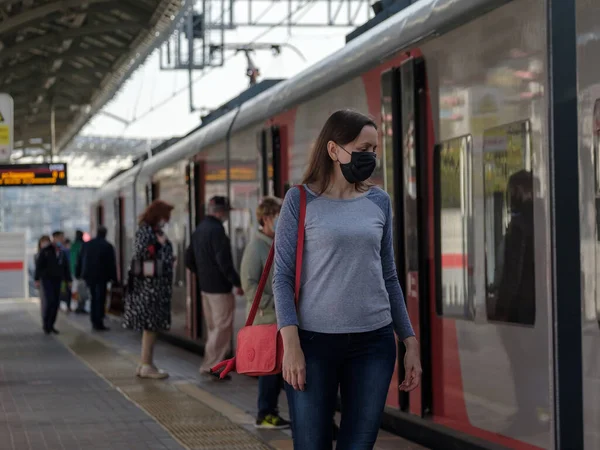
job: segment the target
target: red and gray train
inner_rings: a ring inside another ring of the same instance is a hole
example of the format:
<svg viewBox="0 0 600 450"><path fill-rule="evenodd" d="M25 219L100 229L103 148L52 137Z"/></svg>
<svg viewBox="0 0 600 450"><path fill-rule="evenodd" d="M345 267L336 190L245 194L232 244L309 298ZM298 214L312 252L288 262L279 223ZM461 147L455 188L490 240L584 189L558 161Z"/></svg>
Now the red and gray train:
<svg viewBox="0 0 600 450"><path fill-rule="evenodd" d="M176 205L167 231L180 260L210 196L228 194L235 209L226 225L238 265L245 246L257 228L254 211L263 195L283 196L288 187L301 181L313 141L330 112L349 107L372 115L380 126L379 164L372 179L390 194L394 206L397 265L408 309L422 347L424 373L422 387L408 395L397 392L400 363L390 388L383 425L435 448L600 449L600 168L599 157L600 135L600 3L595 0L420 0L348 41L344 48L288 80L264 82L210 116L187 136L172 140L102 186L92 207L92 232L99 222L108 227L109 237L116 245L123 278L131 256L138 215L156 197ZM193 342L203 342L202 317L193 276L179 263L176 271L171 334ZM533 224L518 250L507 251L507 235L515 218L510 191L515 174L530 181L526 215ZM239 298L235 325L243 324L246 302ZM514 274L506 290L497 286L510 273Z"/></svg>

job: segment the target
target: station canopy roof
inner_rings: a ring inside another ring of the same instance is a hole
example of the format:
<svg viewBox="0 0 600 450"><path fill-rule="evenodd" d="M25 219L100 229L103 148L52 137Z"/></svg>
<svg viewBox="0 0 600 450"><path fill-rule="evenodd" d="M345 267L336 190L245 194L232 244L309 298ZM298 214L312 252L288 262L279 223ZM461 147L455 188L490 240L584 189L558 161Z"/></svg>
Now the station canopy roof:
<svg viewBox="0 0 600 450"><path fill-rule="evenodd" d="M0 91L12 95L15 106L15 149L28 148L34 145L47 149L51 148L52 139L51 124L54 123L56 150L64 149L89 119L111 99L123 83L156 47L171 34L190 0L0 0Z"/></svg>
<svg viewBox="0 0 600 450"><path fill-rule="evenodd" d="M79 134L61 152L57 161L68 163L68 186L73 187L89 187L96 188L101 186L118 172L132 167L133 161L150 152L166 141L159 139L110 137L83 135ZM19 163L40 163L49 160L44 155L43 150L38 148L13 151L13 161Z"/></svg>

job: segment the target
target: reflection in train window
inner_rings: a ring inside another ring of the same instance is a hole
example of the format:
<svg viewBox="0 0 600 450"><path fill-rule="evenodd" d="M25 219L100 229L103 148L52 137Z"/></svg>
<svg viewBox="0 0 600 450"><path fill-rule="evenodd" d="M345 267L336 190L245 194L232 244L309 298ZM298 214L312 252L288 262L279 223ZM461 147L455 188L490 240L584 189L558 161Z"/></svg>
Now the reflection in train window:
<svg viewBox="0 0 600 450"><path fill-rule="evenodd" d="M534 325L535 320L535 279L533 205L533 187L534 183L531 163L530 122L524 121L486 130L483 137L485 231L486 294L488 320Z"/></svg>
<svg viewBox="0 0 600 450"><path fill-rule="evenodd" d="M472 172L472 147L471 136L465 136L445 141L438 146L439 176L438 180L439 186L439 266L441 279L440 296L437 307L438 314L448 316L455 316L469 318L473 317L471 296L472 292L471 248L472 224L472 190L471 186Z"/></svg>
<svg viewBox="0 0 600 450"><path fill-rule="evenodd" d="M393 120L393 113L392 94L394 78L392 71L387 71L381 75L381 144L378 148L378 165L371 178L372 181L381 187L389 194L392 206L396 207L394 175ZM393 226L394 231L393 235L395 256L400 254L397 244L398 235L396 226Z"/></svg>
<svg viewBox="0 0 600 450"><path fill-rule="evenodd" d="M597 100L594 107L593 124L593 143L594 147L593 154L595 173L595 204L596 226L596 246L595 251L596 267L597 269L600 262L600 100ZM600 325L600 295L598 286L596 286L595 305L596 310L595 315ZM588 314L586 310L586 318Z"/></svg>

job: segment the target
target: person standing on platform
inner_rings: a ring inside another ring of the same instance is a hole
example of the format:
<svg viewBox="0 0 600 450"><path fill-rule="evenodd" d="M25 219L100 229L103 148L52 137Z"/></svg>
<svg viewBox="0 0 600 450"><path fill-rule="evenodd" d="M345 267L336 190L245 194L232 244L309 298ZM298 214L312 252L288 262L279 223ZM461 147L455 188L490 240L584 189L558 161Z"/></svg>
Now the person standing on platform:
<svg viewBox="0 0 600 450"><path fill-rule="evenodd" d="M398 387L401 391L409 392L419 385L422 373L418 343L411 325L395 267L392 204L388 193L370 183L369 179L377 164L378 133L375 122L362 114L349 110L339 110L329 117L315 142L302 186L288 190L283 203L276 231L273 288L277 318L284 346L283 371L290 410L294 448L300 450L331 449L332 429L330 425L339 388L342 408L337 448L369 450L374 448L396 361L396 339L407 347L404 359L405 378ZM305 227L301 291L296 310L295 289L298 226ZM305 193L307 201L305 222L299 225L301 197Z"/></svg>
<svg viewBox="0 0 600 450"><path fill-rule="evenodd" d="M67 313L72 312L71 304L72 298L72 290L67 283L63 282L61 288L61 301L64 301L67 309ZM65 253L70 271L72 263L70 255L71 243L70 239L64 237L63 233L61 237L62 242L60 244L62 249ZM71 276L75 276L71 270Z"/></svg>
<svg viewBox="0 0 600 450"><path fill-rule="evenodd" d="M231 349L235 303L235 299L232 290L235 286L235 293L240 296L244 294L239 275L234 267L231 251L230 239L226 235L223 223L228 220L231 208L227 197L215 196L209 201L208 210L208 216L198 225L191 238L191 244L186 251L185 259L186 267L197 275L202 297L202 308L208 329L203 362L199 370L202 375L210 376L210 368L227 357Z"/></svg>
<svg viewBox="0 0 600 450"><path fill-rule="evenodd" d="M93 329L97 331L104 331L108 330L104 323L107 283L110 281L117 282L116 258L114 247L106 240L107 230L105 226L98 226L97 237L84 244L79 256L79 260L80 270L76 270L76 277L84 280L90 290L91 296L91 311L90 318Z"/></svg>
<svg viewBox="0 0 600 450"><path fill-rule="evenodd" d="M273 197L267 197L261 202L256 211L256 215L260 228L246 248L242 258L240 273L242 285L248 302L247 309L249 313L272 245L278 218L281 207L281 200ZM255 426L259 428L270 429L281 429L289 427L289 422L285 420L279 415L278 404L279 395L283 387L283 379L281 374L259 377L258 388L258 413ZM276 320L274 298L272 288L272 270L267 280L259 306L258 312L253 325L275 324Z"/></svg>
<svg viewBox="0 0 600 450"><path fill-rule="evenodd" d="M34 268L37 267L37 262L42 250L47 246L51 245L51 239L49 235L44 235L39 238L38 244L38 250L34 258ZM43 288L37 287L36 283L36 288L38 292L38 295L40 299L41 314L43 318L44 313L45 303L45 297Z"/></svg>
<svg viewBox="0 0 600 450"><path fill-rule="evenodd" d="M60 303L61 283L66 282L69 288L72 280L68 260L64 251L59 245L62 233L57 231L53 233L53 242L40 250L36 263L34 279L36 288L43 289L44 300L42 315L43 329L46 334L54 333L58 335L58 330L54 327Z"/></svg>
<svg viewBox="0 0 600 450"><path fill-rule="evenodd" d="M83 233L80 229L76 231L75 239L70 248L70 262L72 275L75 276L74 285L72 291L76 292L78 301L77 307L75 311L76 314L85 314L86 312L85 306L89 296L89 292L85 281L76 277L78 262L84 244L83 237Z"/></svg>
<svg viewBox="0 0 600 450"><path fill-rule="evenodd" d="M125 312L123 318L123 327L143 332L142 338L141 363L137 368L136 375L142 378L163 379L169 377L168 373L157 368L154 364L154 348L158 332L167 331L171 328L171 304L175 259L172 244L165 234L163 229L170 219L173 206L161 200L156 200L149 205L141 216L135 238L134 253L129 274L129 287L125 303Z"/></svg>

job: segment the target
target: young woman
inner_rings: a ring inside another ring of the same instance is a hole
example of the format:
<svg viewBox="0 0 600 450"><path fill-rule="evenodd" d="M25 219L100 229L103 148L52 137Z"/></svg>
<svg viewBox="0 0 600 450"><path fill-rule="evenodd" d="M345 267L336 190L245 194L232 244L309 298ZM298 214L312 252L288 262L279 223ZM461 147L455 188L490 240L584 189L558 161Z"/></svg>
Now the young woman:
<svg viewBox="0 0 600 450"><path fill-rule="evenodd" d="M169 220L173 206L156 199L145 211L140 218L139 227L136 233L132 266L128 275L134 279L126 298L123 326L127 328L143 332L142 339L141 364L137 369L136 375L143 378L163 379L168 377L167 373L154 366L153 353L158 331L170 330L171 321L171 305L174 257L172 245L164 233L163 228Z"/></svg>
<svg viewBox="0 0 600 450"><path fill-rule="evenodd" d="M342 402L342 417L337 446L338 450L374 448L396 358L395 336L406 345L405 367L407 376L398 389L409 391L417 387L421 376L419 347L409 320L394 261L392 208L389 194L367 182L376 166L377 128L372 119L353 111L341 109L330 116L317 139L303 183L307 198L305 237L299 310L294 306L294 288L300 193L298 188L291 189L284 200L277 228L275 242L276 247L273 286L278 323L284 342L283 376L286 382L295 449L308 450L331 449L332 436L331 421L339 388Z"/></svg>
<svg viewBox="0 0 600 450"><path fill-rule="evenodd" d="M241 263L240 275L242 286L248 302L247 307L249 312L268 257L275 233L276 226L281 206L281 200L271 197L267 197L261 202L256 211L256 215L260 228L258 232L253 238L245 249ZM283 385L282 375L259 376L258 407L258 413L256 423L256 428L275 429L289 428L289 422L285 420L279 415L278 404L278 398ZM275 309L272 288L272 272L267 281L260 303L258 312L254 324L272 324L276 323Z"/></svg>

